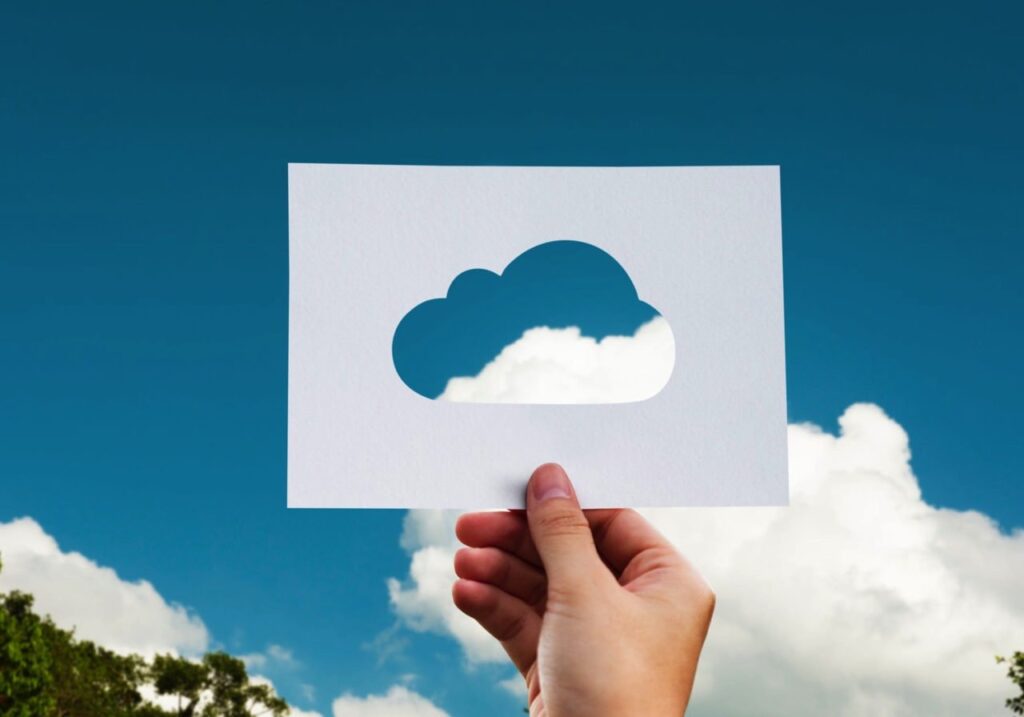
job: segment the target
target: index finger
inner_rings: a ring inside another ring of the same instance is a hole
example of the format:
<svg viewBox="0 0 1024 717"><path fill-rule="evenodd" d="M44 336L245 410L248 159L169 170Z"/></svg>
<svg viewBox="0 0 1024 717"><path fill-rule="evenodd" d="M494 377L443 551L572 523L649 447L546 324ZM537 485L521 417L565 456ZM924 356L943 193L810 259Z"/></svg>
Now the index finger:
<svg viewBox="0 0 1024 717"><path fill-rule="evenodd" d="M529 530L525 515L520 511L496 511L463 514L457 521L455 529L457 538L467 546L476 548L495 547L510 553L539 568L543 565L534 545Z"/></svg>
<svg viewBox="0 0 1024 717"><path fill-rule="evenodd" d="M616 574L622 574L634 559L645 552L654 549L661 550L668 549L675 550L671 543L634 509L593 509L584 511L593 532L595 544L600 555Z"/></svg>

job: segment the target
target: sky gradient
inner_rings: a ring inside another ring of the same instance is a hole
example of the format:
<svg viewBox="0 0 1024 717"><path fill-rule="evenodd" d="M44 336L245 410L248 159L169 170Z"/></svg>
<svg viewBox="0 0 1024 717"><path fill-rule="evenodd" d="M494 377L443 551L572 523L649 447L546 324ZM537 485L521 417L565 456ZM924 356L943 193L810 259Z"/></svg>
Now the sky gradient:
<svg viewBox="0 0 1024 717"><path fill-rule="evenodd" d="M1020 447L1024 229L1020 198L1024 83L1019 4L867 3L843 10L816 3L773 5L519 4L486 10L476 3L417 4L160 6L122 3L9 6L0 19L0 359L0 521L29 514L62 543L133 579L148 578L166 597L194 608L220 644L241 654L287 644L303 665L270 674L290 699L322 711L340 691L378 692L416 672L418 689L457 716L516 711L517 699L493 689L500 671L484 666L467 678L458 648L446 637L395 630L384 579L407 572L399 511L287 511L285 505L287 306L287 162L594 165L779 164L782 180L789 417L830 427L854 401L876 401L910 433L915 472L930 503L991 514L1007 529L1024 525L1024 461ZM302 684L316 687L315 701L302 701Z"/></svg>

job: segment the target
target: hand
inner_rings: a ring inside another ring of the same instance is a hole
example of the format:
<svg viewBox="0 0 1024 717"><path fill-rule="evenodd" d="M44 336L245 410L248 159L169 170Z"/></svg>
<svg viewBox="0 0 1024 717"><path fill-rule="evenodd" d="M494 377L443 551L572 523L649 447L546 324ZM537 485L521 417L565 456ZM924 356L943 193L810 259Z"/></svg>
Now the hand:
<svg viewBox="0 0 1024 717"><path fill-rule="evenodd" d="M491 512L462 515L456 526L456 535L466 546L455 555L455 570L460 579L453 586L454 603L498 639L526 681L531 717L681 717L685 711L714 606L714 594L700 575L649 523L633 510L581 510L568 477L560 466L548 463L535 470L527 488L526 516L519 512Z"/></svg>

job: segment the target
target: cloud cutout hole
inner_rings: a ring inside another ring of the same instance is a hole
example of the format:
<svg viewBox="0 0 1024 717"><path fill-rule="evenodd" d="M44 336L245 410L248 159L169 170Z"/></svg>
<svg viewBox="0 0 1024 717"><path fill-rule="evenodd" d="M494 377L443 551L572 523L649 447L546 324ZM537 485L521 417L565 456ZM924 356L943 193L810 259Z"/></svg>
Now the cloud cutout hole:
<svg viewBox="0 0 1024 717"><path fill-rule="evenodd" d="M641 300L627 271L610 254L586 242L561 240L540 244L518 255L501 274L478 268L461 272L451 283L445 297L427 300L412 308L397 325L392 342L392 358L399 377L413 391L428 398L456 402L547 404L585 404L638 402L653 397L668 383L675 365L675 341L669 324L656 309Z"/></svg>

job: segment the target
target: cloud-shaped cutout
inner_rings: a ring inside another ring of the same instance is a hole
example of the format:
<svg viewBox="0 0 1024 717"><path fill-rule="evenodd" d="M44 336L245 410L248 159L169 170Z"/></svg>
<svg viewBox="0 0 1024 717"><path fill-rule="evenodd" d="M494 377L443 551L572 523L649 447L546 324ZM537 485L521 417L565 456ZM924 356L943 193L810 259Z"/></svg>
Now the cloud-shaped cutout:
<svg viewBox="0 0 1024 717"><path fill-rule="evenodd" d="M396 328L391 349L397 374L410 389L429 398L484 402L551 403L605 403L643 400L658 392L669 380L674 362L674 342L668 325L655 308L640 299L627 271L608 253L585 242L562 240L537 245L515 258L500 275L483 269L469 269L452 280L445 298L429 299L410 310Z"/></svg>

